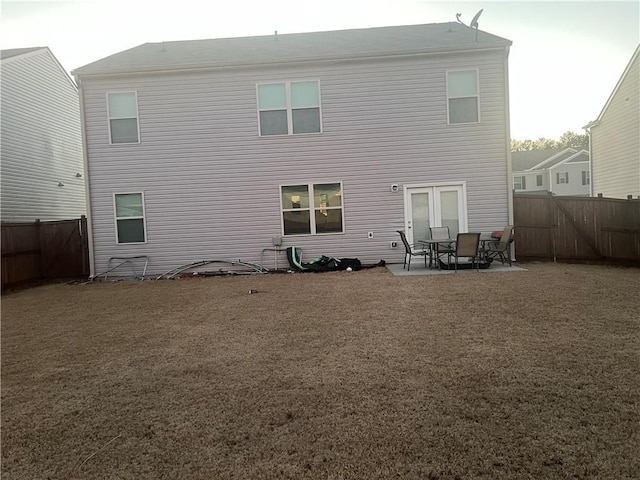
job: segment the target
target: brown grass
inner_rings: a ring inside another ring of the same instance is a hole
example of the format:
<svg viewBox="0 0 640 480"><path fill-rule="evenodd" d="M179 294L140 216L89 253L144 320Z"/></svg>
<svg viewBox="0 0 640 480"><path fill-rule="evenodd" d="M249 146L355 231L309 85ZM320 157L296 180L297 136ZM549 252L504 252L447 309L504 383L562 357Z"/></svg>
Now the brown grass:
<svg viewBox="0 0 640 480"><path fill-rule="evenodd" d="M47 286L7 295L2 302L2 468L5 479L389 479L637 479L640 473L640 401L639 270L609 267L528 264L528 272L411 277L394 277L384 268L352 273L297 274Z"/></svg>

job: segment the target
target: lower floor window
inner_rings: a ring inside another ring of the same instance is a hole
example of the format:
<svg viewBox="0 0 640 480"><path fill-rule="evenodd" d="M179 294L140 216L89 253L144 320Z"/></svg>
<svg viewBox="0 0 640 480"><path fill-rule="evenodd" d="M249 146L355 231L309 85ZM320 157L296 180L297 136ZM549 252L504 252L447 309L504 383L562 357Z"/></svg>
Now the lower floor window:
<svg viewBox="0 0 640 480"><path fill-rule="evenodd" d="M114 202L116 225L116 235L118 244L131 243L142 243L146 241L144 219L144 202L142 193L127 193L123 194L114 194Z"/></svg>
<svg viewBox="0 0 640 480"><path fill-rule="evenodd" d="M526 188L526 180L524 176L514 176L514 190L525 190Z"/></svg>
<svg viewBox="0 0 640 480"><path fill-rule="evenodd" d="M343 218L342 187L340 182L335 183L325 183L281 186L281 194L283 229L284 235L321 234L328 233L344 233Z"/></svg>
<svg viewBox="0 0 640 480"><path fill-rule="evenodd" d="M556 173L556 183L559 184L565 184L569 183L569 179L568 172L560 172Z"/></svg>
<svg viewBox="0 0 640 480"><path fill-rule="evenodd" d="M586 170L583 170L582 173L582 185L589 185L590 183L590 171Z"/></svg>

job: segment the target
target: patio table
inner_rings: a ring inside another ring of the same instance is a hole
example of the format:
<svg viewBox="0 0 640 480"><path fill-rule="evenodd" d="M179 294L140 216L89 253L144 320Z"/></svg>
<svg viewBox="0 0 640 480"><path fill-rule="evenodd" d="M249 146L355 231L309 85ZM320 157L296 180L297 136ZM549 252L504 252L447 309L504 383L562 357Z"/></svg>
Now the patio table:
<svg viewBox="0 0 640 480"><path fill-rule="evenodd" d="M434 253L435 255L435 260L437 264L438 269L440 269L439 258L439 249L441 244L449 246L456 241L450 238L448 239L427 239L419 240L416 242L426 246L429 253L429 268L432 268L432 263L434 259Z"/></svg>

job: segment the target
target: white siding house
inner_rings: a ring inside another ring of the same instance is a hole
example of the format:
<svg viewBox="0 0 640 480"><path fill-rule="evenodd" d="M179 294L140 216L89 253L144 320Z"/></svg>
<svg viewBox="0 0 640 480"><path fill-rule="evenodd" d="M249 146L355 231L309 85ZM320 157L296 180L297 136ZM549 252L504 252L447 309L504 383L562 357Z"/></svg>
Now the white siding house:
<svg viewBox="0 0 640 480"><path fill-rule="evenodd" d="M78 91L76 85L47 47L3 50L0 58L2 74L0 107L1 213L2 222L31 222L37 219L44 221L78 218L86 213L85 186Z"/></svg>
<svg viewBox="0 0 640 480"><path fill-rule="evenodd" d="M592 172L593 194L613 198L626 198L630 195L640 199L640 45L635 51L629 63L597 119L586 126L590 139L590 149Z"/></svg>
<svg viewBox="0 0 640 480"><path fill-rule="evenodd" d="M365 263L402 261L403 251L392 243L401 240L396 230L405 229L410 239L425 238L428 226L449 225L454 234L458 231L490 231L505 227L512 217L510 199L508 85L507 58L511 41L455 23L255 37L145 44L74 70L80 89L89 178L92 272L104 272L111 257L147 255L151 274L203 259L237 259L259 263L263 249L272 246L272 237L283 236L283 246L302 247L306 258L317 256L357 257Z"/></svg>
<svg viewBox="0 0 640 480"><path fill-rule="evenodd" d="M590 173L589 154L587 150L578 148L566 148L562 149L516 152L512 152L512 166L513 188L516 193L546 193L565 196L590 196Z"/></svg>

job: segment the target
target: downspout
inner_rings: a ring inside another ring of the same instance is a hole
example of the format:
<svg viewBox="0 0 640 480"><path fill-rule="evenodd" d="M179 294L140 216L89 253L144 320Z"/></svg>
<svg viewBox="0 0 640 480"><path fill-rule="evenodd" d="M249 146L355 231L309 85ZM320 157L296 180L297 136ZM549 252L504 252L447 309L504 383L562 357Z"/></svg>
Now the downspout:
<svg viewBox="0 0 640 480"><path fill-rule="evenodd" d="M590 197L594 196L593 160L592 143L592 130L591 132L592 127L597 125L598 123L597 121L593 121L582 127L586 132L588 136L589 165L589 183Z"/></svg>
<svg viewBox="0 0 640 480"><path fill-rule="evenodd" d="M512 170L511 145L510 128L509 78L508 59L510 48L506 46L504 60L504 74L505 96L505 118L506 148L507 172L507 187L508 209L508 221L509 225L515 225L514 220L513 187ZM512 260L515 260L515 250L512 242L511 244L510 253Z"/></svg>
<svg viewBox="0 0 640 480"><path fill-rule="evenodd" d="M85 113L84 100L83 85L79 77L75 76L76 83L78 87L81 125L81 132L83 157L86 201L87 213L87 226L90 278L93 278L95 274L95 265L93 239L91 206L92 206L90 190L90 182L88 161L87 144L85 122Z"/></svg>

